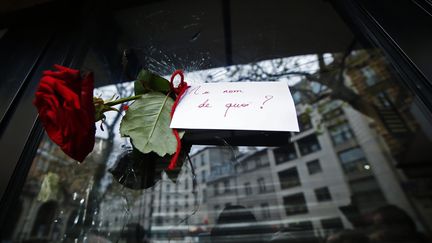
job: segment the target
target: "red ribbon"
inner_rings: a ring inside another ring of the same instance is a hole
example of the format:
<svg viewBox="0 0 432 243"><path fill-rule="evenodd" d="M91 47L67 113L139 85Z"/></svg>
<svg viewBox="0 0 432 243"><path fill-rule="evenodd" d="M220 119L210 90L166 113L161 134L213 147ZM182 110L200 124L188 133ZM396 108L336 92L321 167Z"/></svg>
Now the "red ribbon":
<svg viewBox="0 0 432 243"><path fill-rule="evenodd" d="M170 88L176 95L176 99L172 107L171 114L171 118L172 118L176 108L182 96L189 87L187 83L184 80L184 75L182 70L176 70L172 75L170 81ZM172 158L171 157L170 163L168 167L168 170L173 170L175 169L177 165L177 161L181 150L181 140L178 133L177 129L172 128L172 130L177 142L177 146L176 151ZM175 89L173 82L176 75L179 75L181 79L179 85Z"/></svg>

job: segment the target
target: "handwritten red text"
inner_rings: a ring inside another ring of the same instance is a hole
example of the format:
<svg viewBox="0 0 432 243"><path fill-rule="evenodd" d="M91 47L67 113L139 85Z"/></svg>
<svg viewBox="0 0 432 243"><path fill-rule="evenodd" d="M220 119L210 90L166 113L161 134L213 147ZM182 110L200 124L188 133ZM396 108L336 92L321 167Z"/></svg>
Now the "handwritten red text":
<svg viewBox="0 0 432 243"><path fill-rule="evenodd" d="M223 92L224 94L239 93L243 93L243 91L241 90L224 90Z"/></svg>
<svg viewBox="0 0 432 243"><path fill-rule="evenodd" d="M225 117L227 116L228 112L231 108L244 108L250 105L247 103L228 103L225 105L226 109L224 116Z"/></svg>
<svg viewBox="0 0 432 243"><path fill-rule="evenodd" d="M210 92L208 91L201 91L201 86L197 86L188 90L188 94L200 95L205 94L210 94Z"/></svg>
<svg viewBox="0 0 432 243"><path fill-rule="evenodd" d="M211 107L209 103L209 99L206 100L202 103L199 105L198 104L198 108L211 108Z"/></svg>

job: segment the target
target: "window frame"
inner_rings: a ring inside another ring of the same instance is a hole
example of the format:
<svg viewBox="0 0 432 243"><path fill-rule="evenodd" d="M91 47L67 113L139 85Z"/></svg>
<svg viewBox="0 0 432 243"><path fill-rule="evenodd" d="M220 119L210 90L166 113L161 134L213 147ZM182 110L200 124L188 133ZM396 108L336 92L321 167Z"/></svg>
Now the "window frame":
<svg viewBox="0 0 432 243"><path fill-rule="evenodd" d="M273 150L273 154L275 159L275 162L278 166L278 164L282 164L296 159L300 157L299 156L297 153L294 143L290 143L285 146L281 147L283 146L277 148Z"/></svg>
<svg viewBox="0 0 432 243"><path fill-rule="evenodd" d="M292 194L283 197L283 203L285 210L285 212L287 216L291 216L301 214L305 214L309 212L308 205L307 207L307 202L305 196L303 192L298 193ZM286 201L289 201L286 199L291 199L301 201L301 205L297 204L295 204L289 208L287 205Z"/></svg>
<svg viewBox="0 0 432 243"><path fill-rule="evenodd" d="M323 171L321 164L319 159L314 159L316 160L313 160L306 162L306 165L309 175L313 175L315 174L322 173ZM317 168L319 168L319 169L315 171L311 171L311 167L312 163L316 163L318 165Z"/></svg>
<svg viewBox="0 0 432 243"><path fill-rule="evenodd" d="M258 178L257 180L259 192L260 193L265 193L267 191L265 179L262 177Z"/></svg>
<svg viewBox="0 0 432 243"><path fill-rule="evenodd" d="M298 170L296 166L294 166L278 172L278 177L280 184L281 189L284 190L300 186L302 185L300 176ZM289 178L283 175L288 175L288 173L290 178ZM290 177L295 177L295 179L293 179ZM294 176L290 175L292 174L296 176ZM284 176L284 180L282 177L282 176Z"/></svg>
<svg viewBox="0 0 432 243"><path fill-rule="evenodd" d="M317 135L315 134L311 134L296 141L297 145L298 145L301 156L308 156L306 155L312 154L321 150L322 148ZM315 142L316 140L316 143L312 143L312 141ZM307 145L306 147L301 145Z"/></svg>
<svg viewBox="0 0 432 243"><path fill-rule="evenodd" d="M340 150L337 154L342 167L345 173L349 174L354 173L360 173L366 171L365 166L368 165L370 166L367 159L363 149L359 146L357 146L341 151ZM346 161L345 162L341 156L341 155L354 150L356 150L361 151L362 157L355 158L351 160Z"/></svg>
<svg viewBox="0 0 432 243"><path fill-rule="evenodd" d="M253 191L252 186L250 182L246 182L242 185L244 186L244 191L246 196L254 194L253 193Z"/></svg>
<svg viewBox="0 0 432 243"><path fill-rule="evenodd" d="M355 139L355 134L354 134L348 121L344 120L343 122L328 127L329 135L331 139L333 144L336 146L343 144L350 140ZM340 140L336 138L341 138Z"/></svg>
<svg viewBox="0 0 432 243"><path fill-rule="evenodd" d="M325 187L322 187L314 189L314 193L316 198L318 202L325 202L332 201L333 199L330 190L327 186L323 186Z"/></svg>

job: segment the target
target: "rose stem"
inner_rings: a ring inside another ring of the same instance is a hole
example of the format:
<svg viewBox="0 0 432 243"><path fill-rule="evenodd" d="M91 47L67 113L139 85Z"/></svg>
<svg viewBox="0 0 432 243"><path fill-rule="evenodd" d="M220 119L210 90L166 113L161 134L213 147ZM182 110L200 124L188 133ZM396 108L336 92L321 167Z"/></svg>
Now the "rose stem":
<svg viewBox="0 0 432 243"><path fill-rule="evenodd" d="M104 105L108 106L112 106L123 103L129 101L138 99L143 95L134 95L136 96L132 96L118 99L117 100L105 103Z"/></svg>

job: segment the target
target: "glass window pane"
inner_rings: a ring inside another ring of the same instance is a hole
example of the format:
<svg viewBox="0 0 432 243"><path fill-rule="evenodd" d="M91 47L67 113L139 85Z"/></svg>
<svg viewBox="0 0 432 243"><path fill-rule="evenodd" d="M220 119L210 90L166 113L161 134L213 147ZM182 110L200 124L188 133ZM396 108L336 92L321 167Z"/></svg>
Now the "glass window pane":
<svg viewBox="0 0 432 243"><path fill-rule="evenodd" d="M311 135L307 137L301 139L297 141L300 151L300 152L302 155L306 155L312 153L313 153L321 149L320 145L317 139L316 135Z"/></svg>
<svg viewBox="0 0 432 243"><path fill-rule="evenodd" d="M280 164L281 163L287 162L296 158L297 158L297 154L293 143L290 143L289 145L282 147L280 147L274 150L275 160L276 158L276 163Z"/></svg>
<svg viewBox="0 0 432 243"><path fill-rule="evenodd" d="M342 124L335 125L328 128L329 130L330 135L334 144L337 145L342 144L348 141L354 137L348 123L347 122L343 122Z"/></svg>
<svg viewBox="0 0 432 243"><path fill-rule="evenodd" d="M308 170L309 174L315 174L321 172L322 172L322 170L319 160L314 160L306 163Z"/></svg>
<svg viewBox="0 0 432 243"><path fill-rule="evenodd" d="M328 187L323 187L314 190L315 194L316 197L319 202L326 201L330 201L332 198L329 190Z"/></svg>
<svg viewBox="0 0 432 243"><path fill-rule="evenodd" d="M291 168L278 173L279 178L281 187L283 189L289 188L301 185L301 184L297 168L293 167L295 168Z"/></svg>
<svg viewBox="0 0 432 243"><path fill-rule="evenodd" d="M300 193L288 196L287 196L283 198L285 210L286 214L289 215L303 214L308 212L308 208L307 207L305 198L303 193Z"/></svg>
<svg viewBox="0 0 432 243"><path fill-rule="evenodd" d="M340 158L342 162L349 162L364 159L365 157L362 149L360 148L354 148L349 150L341 152L339 155Z"/></svg>
<svg viewBox="0 0 432 243"><path fill-rule="evenodd" d="M411 229L403 236L408 238L429 233L432 228L430 189L432 146L432 117L414 92L407 88L405 82L380 49L356 39L353 45L353 34L328 1L304 1L250 2L246 12L243 1L197 1L192 5L174 1L117 1L104 6L110 10L103 13L100 26L85 41L93 44L69 59L76 59L82 70L93 70L96 76L95 95L106 99L133 94L133 82L139 69L143 67L168 79L175 69L184 69L186 81L190 84L205 82L282 81L289 86L295 102L301 132L292 133L282 146L241 146L255 139L236 137L240 144L232 144L205 131L201 143L192 145L188 154L192 161L185 160L177 171L166 171L166 160L155 161L154 156L148 154L141 159L134 157L130 139L119 135L119 124L126 111L107 113L103 131L97 126L95 148L85 162L79 164L68 158L45 134L32 161L23 161L31 166L17 201L8 212L8 228L1 231L4 242L79 242L104 240L111 242L225 242L229 239L238 242L327 242L330 237L355 231L364 236L384 237L393 226L393 219L404 219L396 223ZM83 26L94 26L83 20ZM208 145L208 140L215 141L213 145Z"/></svg>

